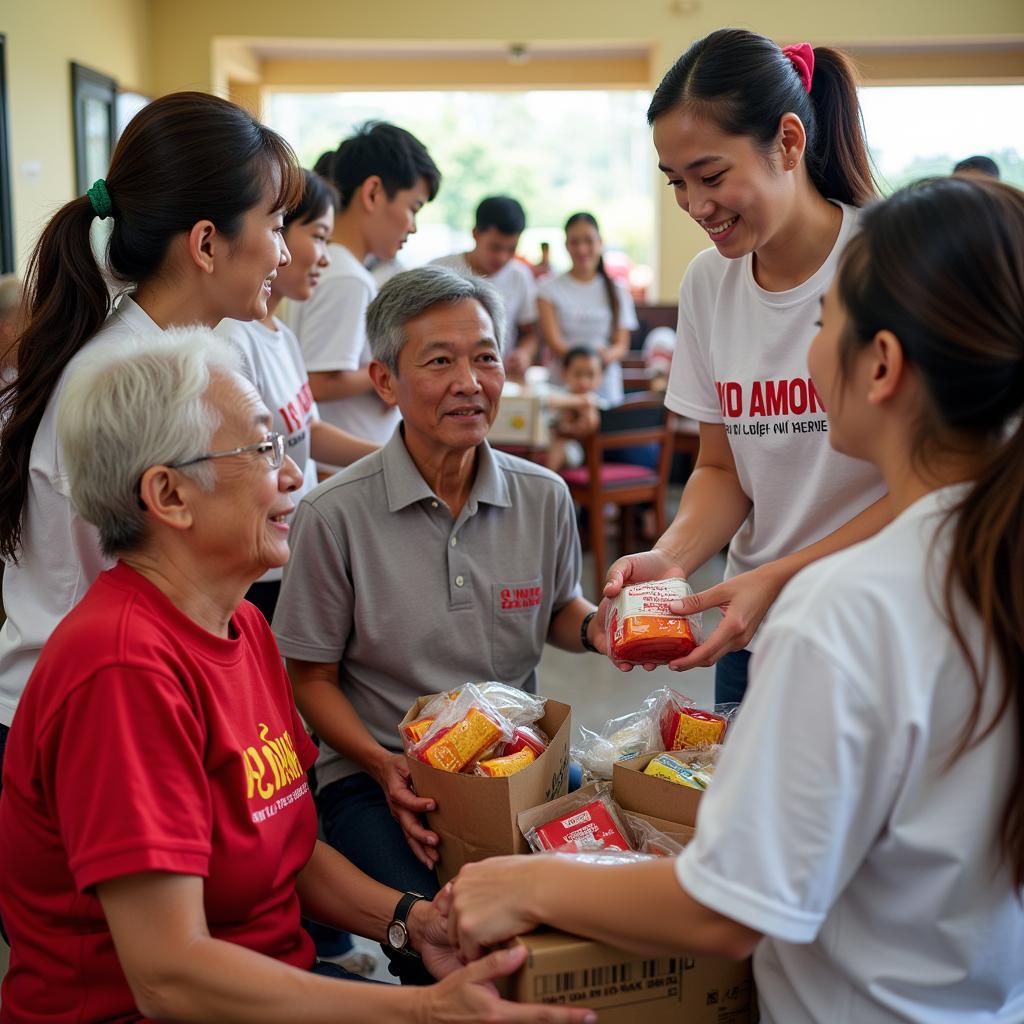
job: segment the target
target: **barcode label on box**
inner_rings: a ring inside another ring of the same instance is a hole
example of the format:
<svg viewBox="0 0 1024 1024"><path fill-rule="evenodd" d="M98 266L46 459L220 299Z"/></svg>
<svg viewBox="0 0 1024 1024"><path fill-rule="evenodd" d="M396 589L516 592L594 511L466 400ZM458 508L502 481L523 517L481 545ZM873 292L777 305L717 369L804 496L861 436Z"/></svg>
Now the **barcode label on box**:
<svg viewBox="0 0 1024 1024"><path fill-rule="evenodd" d="M621 962L541 975L534 978L534 1000L550 1003L579 1002L601 1000L603 1005L609 1006L619 1002L638 1001L654 998L679 998L680 974L685 962L679 958L662 958L640 961Z"/></svg>

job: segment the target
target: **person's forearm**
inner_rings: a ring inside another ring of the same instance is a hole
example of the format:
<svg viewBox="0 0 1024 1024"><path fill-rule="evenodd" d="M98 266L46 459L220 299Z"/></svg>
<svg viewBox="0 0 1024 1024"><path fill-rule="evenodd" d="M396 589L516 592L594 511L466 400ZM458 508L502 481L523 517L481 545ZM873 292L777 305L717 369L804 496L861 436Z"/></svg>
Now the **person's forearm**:
<svg viewBox="0 0 1024 1024"><path fill-rule="evenodd" d="M528 893L524 894L529 916L535 921L645 955L658 955L684 952L697 955L712 955L741 959L750 955L760 938L759 934L698 903L678 884L673 858L629 865L599 865L579 863L570 856L548 855L538 858Z"/></svg>
<svg viewBox="0 0 1024 1024"><path fill-rule="evenodd" d="M887 495L866 508L843 526L816 542L766 565L763 569L775 575L781 586L804 567L828 555L873 536L892 520L893 512Z"/></svg>
<svg viewBox="0 0 1024 1024"><path fill-rule="evenodd" d="M575 653L583 652L580 633L582 622L586 615L595 610L595 606L582 597L577 597L561 609L551 620L547 637L547 642L561 649Z"/></svg>
<svg viewBox="0 0 1024 1024"><path fill-rule="evenodd" d="M355 370L317 371L308 373L310 388L315 401L325 401L342 399L373 391L373 386L366 367Z"/></svg>
<svg viewBox="0 0 1024 1024"><path fill-rule="evenodd" d="M140 1010L147 1018L185 1022L217 1022L221 1024L277 1024L286 1019L292 1024L340 1024L370 1020L403 1024L412 1018L415 989L341 981L312 974L236 944L208 937L197 939L182 956L167 963L134 992Z"/></svg>
<svg viewBox="0 0 1024 1024"><path fill-rule="evenodd" d="M313 458L336 466L346 466L379 448L378 444L364 440L322 420L318 420L311 425L311 446L310 451Z"/></svg>
<svg viewBox="0 0 1024 1024"><path fill-rule="evenodd" d="M568 345L562 333L553 305L545 300L538 301L540 331L545 343L559 360L568 352Z"/></svg>
<svg viewBox="0 0 1024 1024"><path fill-rule="evenodd" d="M316 734L334 750L354 761L372 774L376 773L382 762L392 755L370 733L337 683L337 666L319 666L287 659L287 670L292 683L297 707Z"/></svg>
<svg viewBox="0 0 1024 1024"><path fill-rule="evenodd" d="M619 327L614 333L614 342L603 352L603 360L606 365L620 361L629 353L630 337L628 330Z"/></svg>
<svg viewBox="0 0 1024 1024"><path fill-rule="evenodd" d="M666 552L687 577L694 573L713 555L727 545L746 518L751 508L751 501L743 491L735 474L726 469L715 466L698 464L687 482L674 520L653 547Z"/></svg>

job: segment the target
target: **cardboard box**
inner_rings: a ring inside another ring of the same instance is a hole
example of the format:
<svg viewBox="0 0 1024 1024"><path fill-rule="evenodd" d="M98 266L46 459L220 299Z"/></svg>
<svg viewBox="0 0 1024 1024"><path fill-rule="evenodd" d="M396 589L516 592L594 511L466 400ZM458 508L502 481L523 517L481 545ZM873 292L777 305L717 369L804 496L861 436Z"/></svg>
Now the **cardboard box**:
<svg viewBox="0 0 1024 1024"><path fill-rule="evenodd" d="M549 425L551 414L546 398L538 395L502 395L498 413L488 433L488 441L494 444L506 444L536 447L547 447L551 441Z"/></svg>
<svg viewBox="0 0 1024 1024"><path fill-rule="evenodd" d="M549 699L538 726L551 738L547 750L529 767L507 778L487 778L473 775L444 772L411 757L407 758L416 794L434 799L438 808L426 815L429 826L440 838L438 875L441 885L453 878L463 864L495 856L530 852L518 828L517 815L521 811L564 795L568 785L568 747L571 728L571 710L568 705ZM399 728L418 717L421 709L431 697L425 695L416 702L405 717Z"/></svg>
<svg viewBox="0 0 1024 1024"><path fill-rule="evenodd" d="M744 1024L754 1024L757 1016L750 961L735 962L711 957L690 958L683 956L646 957L557 931L541 931L516 939L530 951L524 967L507 982L506 996L516 1001L585 1007L598 1012L600 1024Z"/></svg>
<svg viewBox="0 0 1024 1024"><path fill-rule="evenodd" d="M613 767L612 792L613 798L623 809L691 827L696 826L696 816L702 792L667 780L644 775L643 770L657 754L656 752L615 763Z"/></svg>

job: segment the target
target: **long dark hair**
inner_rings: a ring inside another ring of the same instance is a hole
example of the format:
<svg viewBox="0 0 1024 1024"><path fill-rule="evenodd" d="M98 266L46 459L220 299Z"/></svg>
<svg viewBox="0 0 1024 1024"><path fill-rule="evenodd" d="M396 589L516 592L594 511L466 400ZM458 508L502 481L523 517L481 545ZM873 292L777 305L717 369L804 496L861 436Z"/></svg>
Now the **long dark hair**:
<svg viewBox="0 0 1024 1024"><path fill-rule="evenodd" d="M809 178L822 196L860 207L876 196L857 93L855 72L849 58L839 50L816 46L810 94L793 64L774 41L755 33L737 29L720 29L693 43L668 71L656 89L647 113L649 124L668 111L682 107L695 110L726 134L749 137L764 151L775 143L782 115L796 113L804 126L807 138L805 157Z"/></svg>
<svg viewBox="0 0 1024 1024"><path fill-rule="evenodd" d="M975 690L975 701L952 761L986 737L1007 713L1018 723L1017 765L1005 767L1014 777L1001 821L1001 846L1018 889L1024 888L1024 672L1024 312L1024 194L1008 185L977 179L946 178L916 183L864 212L862 229L845 250L838 277L839 297L849 319L840 348L842 373L848 374L856 353L883 329L892 330L923 383L927 401L917 427L913 456L922 465L945 451L980 450L987 454L983 468L954 510L953 548L944 584L945 615L967 661ZM982 619L985 641L980 661L972 654L955 610L964 596ZM984 682L994 654L1005 683L995 716L983 724Z"/></svg>
<svg viewBox="0 0 1024 1024"><path fill-rule="evenodd" d="M337 211L340 205L337 189L330 181L315 172L303 169L302 174L302 194L299 202L284 215L284 224L286 228L293 223L308 224L326 215L329 209Z"/></svg>
<svg viewBox="0 0 1024 1024"><path fill-rule="evenodd" d="M614 336L619 323L620 301L614 282L607 272L602 254L599 258L597 266L598 273L602 277L609 306L612 314L610 344L614 341ZM584 223L594 228L595 232L600 236L600 230L596 218L588 212L576 212L569 217L564 226L566 234L572 226L578 223Z"/></svg>
<svg viewBox="0 0 1024 1024"><path fill-rule="evenodd" d="M161 269L172 238L189 231L198 220L209 219L228 239L238 234L244 214L260 202L269 183L275 190L274 206L288 208L298 200L302 185L297 163L288 143L241 108L214 96L193 91L164 96L143 108L127 126L115 150L105 182L112 206L112 229L105 261L111 275L124 284L141 284ZM0 558L16 560L21 543L32 444L42 416L67 364L102 324L111 306L107 284L91 248L90 229L96 213L88 196L80 196L65 205L48 221L27 267L27 323L18 341L17 380L0 391L0 419L5 420L0 438Z"/></svg>

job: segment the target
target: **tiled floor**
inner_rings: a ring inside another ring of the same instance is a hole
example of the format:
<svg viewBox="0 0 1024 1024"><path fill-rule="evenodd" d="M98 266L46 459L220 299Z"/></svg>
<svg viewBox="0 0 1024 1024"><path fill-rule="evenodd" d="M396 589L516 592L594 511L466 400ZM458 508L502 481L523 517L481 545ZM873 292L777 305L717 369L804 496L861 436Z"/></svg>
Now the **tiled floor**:
<svg viewBox="0 0 1024 1024"><path fill-rule="evenodd" d="M540 666L540 692L569 704L573 707L573 723L597 728L608 718L622 714L636 707L651 690L667 685L673 686L702 706L710 706L713 701L713 669L695 669L681 676L662 667L649 674L637 668L627 674L619 671L607 660L596 655L574 655L549 647L545 649ZM695 589L703 589L720 581L725 559L717 556L690 580ZM583 572L584 592L593 600L593 572L589 556L585 555ZM7 968L7 947L0 940L0 977ZM379 946L360 940L358 947L379 954ZM705 618L706 629L717 621L717 613L709 613ZM379 966L373 977L379 980L391 980Z"/></svg>

